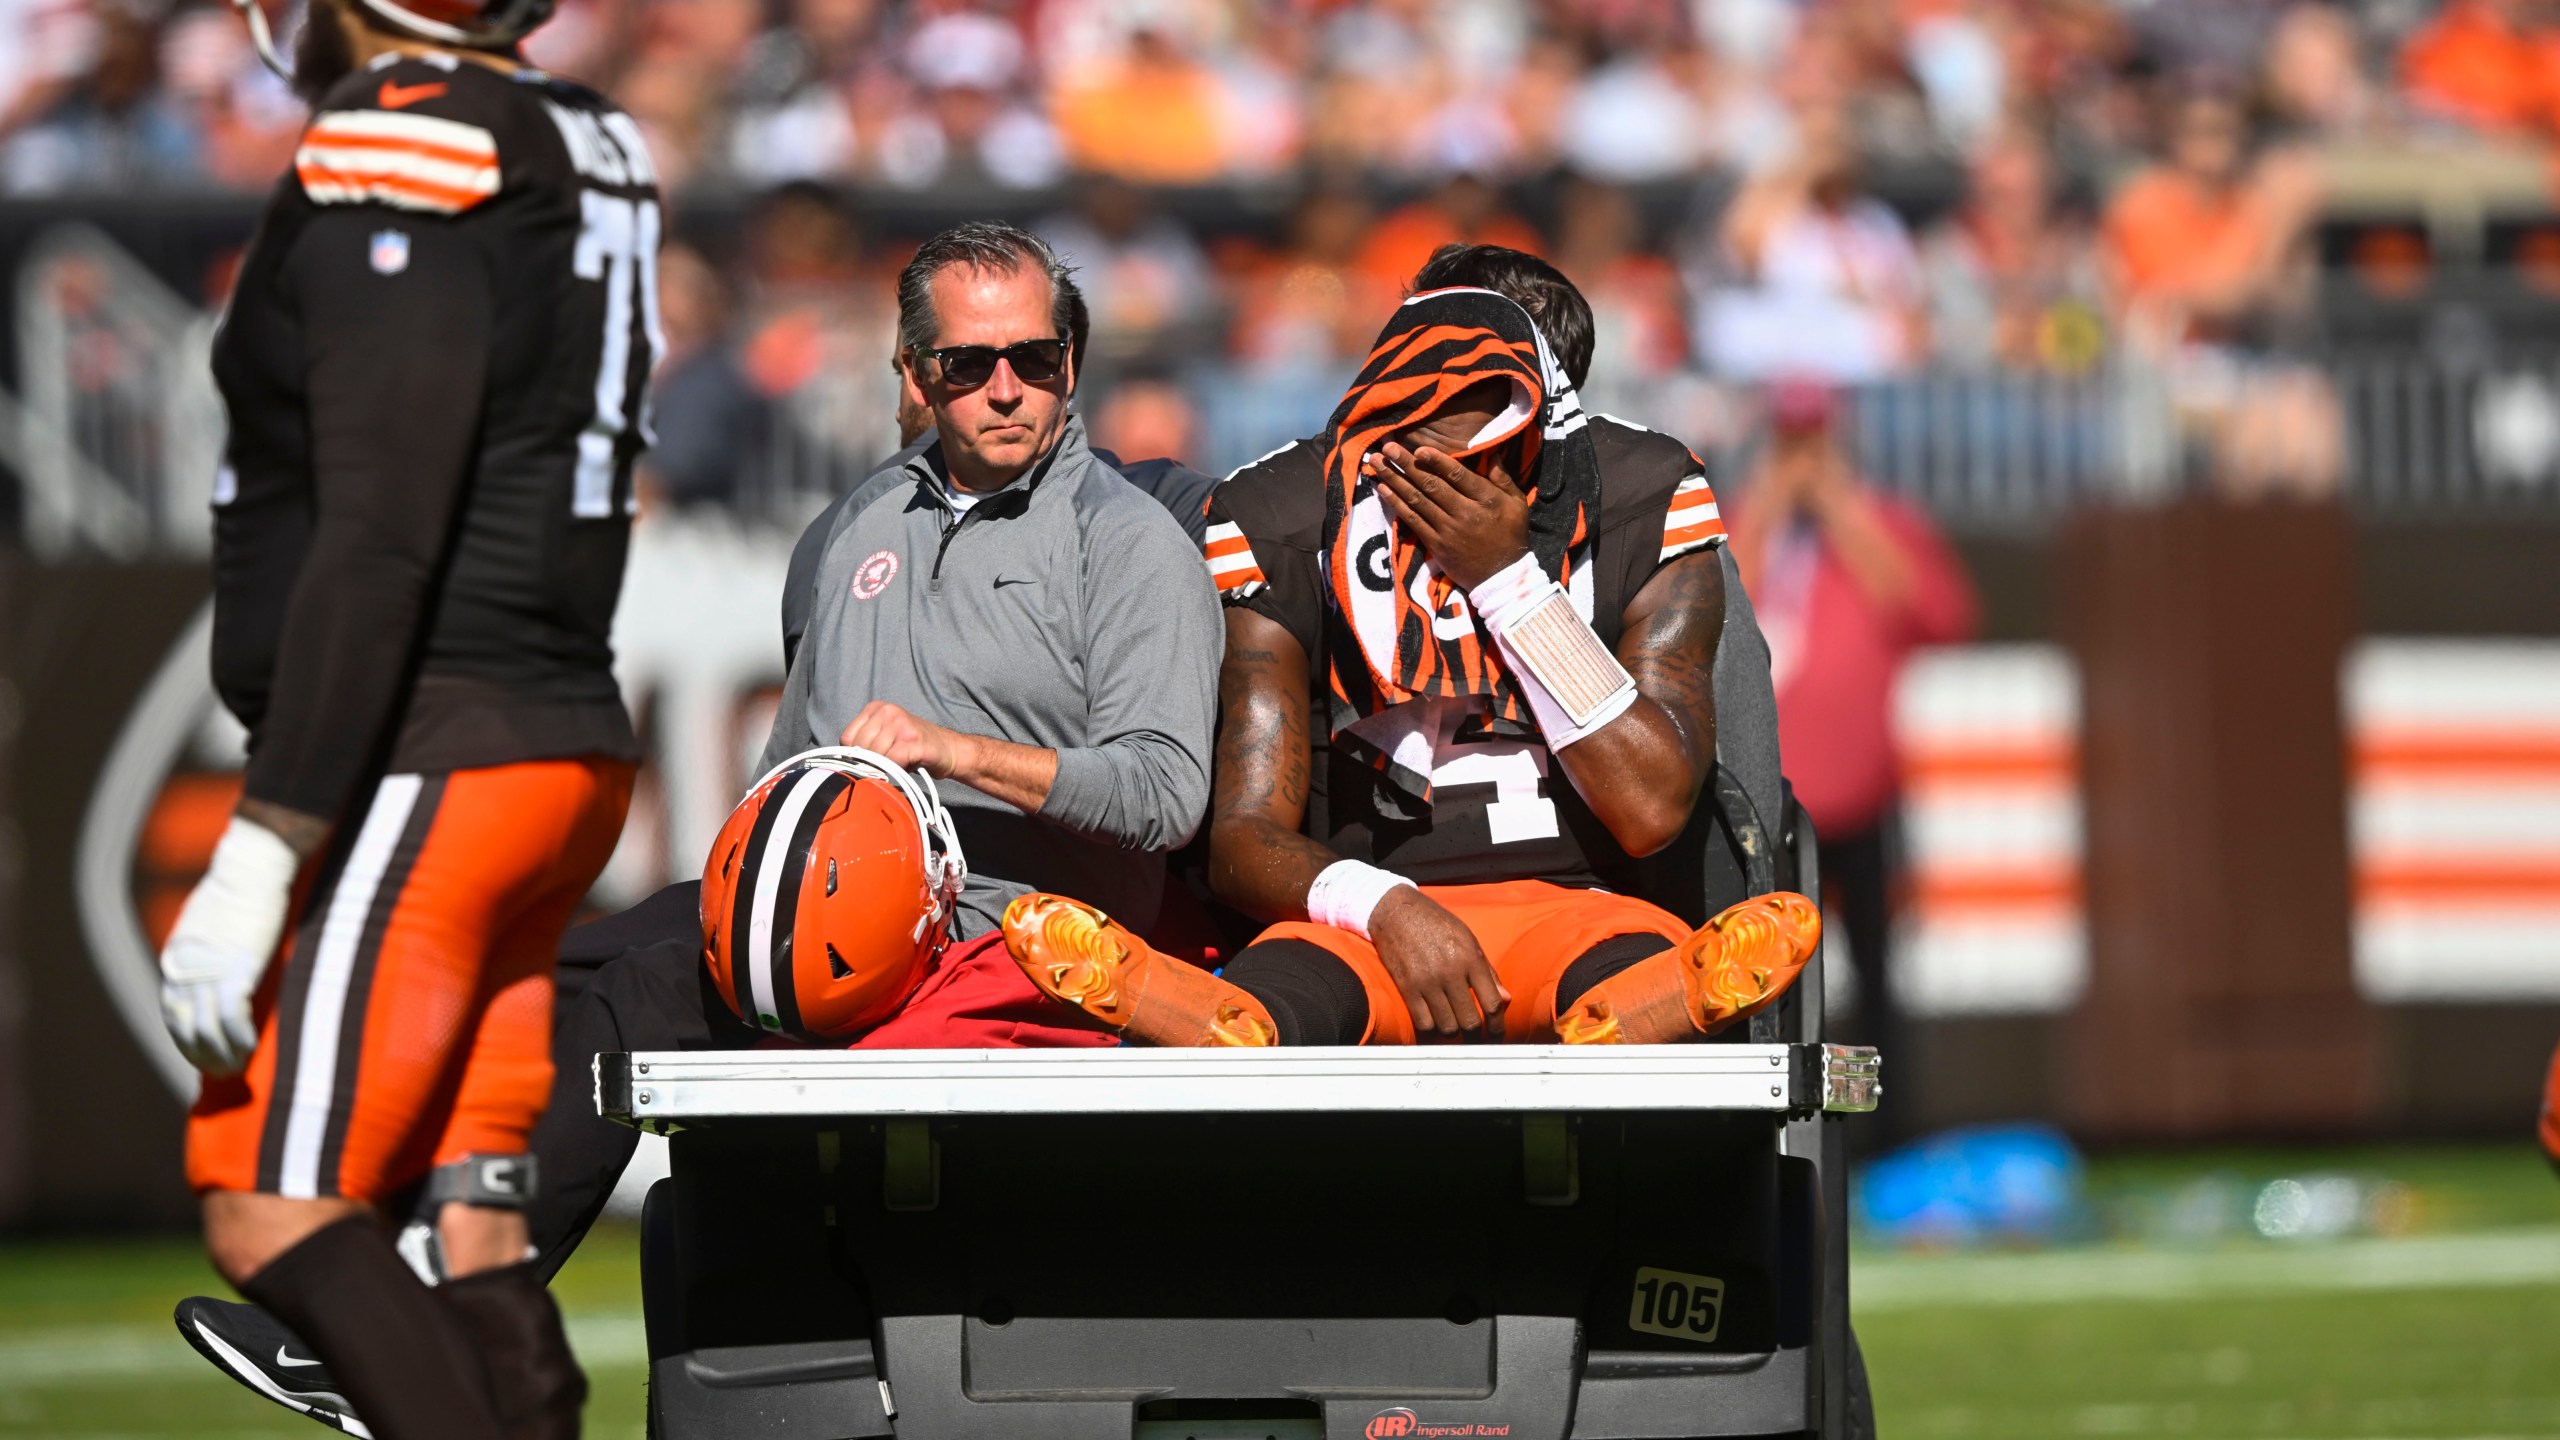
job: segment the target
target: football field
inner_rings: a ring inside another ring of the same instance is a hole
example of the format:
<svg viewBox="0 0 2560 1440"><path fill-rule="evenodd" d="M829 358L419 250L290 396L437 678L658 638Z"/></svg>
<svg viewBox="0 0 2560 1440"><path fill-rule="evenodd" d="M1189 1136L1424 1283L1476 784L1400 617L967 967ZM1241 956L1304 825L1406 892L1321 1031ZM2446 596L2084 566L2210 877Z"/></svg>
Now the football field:
<svg viewBox="0 0 2560 1440"><path fill-rule="evenodd" d="M2171 1156L2106 1160L2092 1170L2099 1238L2048 1250L1915 1256L1861 1252L1856 1309L1884 1436L2042 1440L2078 1436L2318 1437L2322 1440L2448 1440L2560 1436L2560 1182L2531 1150L2520 1146ZM216 1377L173 1333L168 1309L181 1294L219 1288L187 1239L26 1243L0 1248L0 1436L294 1438L325 1433ZM2145 1206L2222 1187L2244 1194L2272 1176L2318 1170L2372 1176L2398 1187L2393 1234L2282 1242L2226 1235L2128 1239ZM560 1292L595 1387L587 1433L605 1440L640 1436L642 1363L635 1248L628 1229L600 1231L561 1278Z"/></svg>

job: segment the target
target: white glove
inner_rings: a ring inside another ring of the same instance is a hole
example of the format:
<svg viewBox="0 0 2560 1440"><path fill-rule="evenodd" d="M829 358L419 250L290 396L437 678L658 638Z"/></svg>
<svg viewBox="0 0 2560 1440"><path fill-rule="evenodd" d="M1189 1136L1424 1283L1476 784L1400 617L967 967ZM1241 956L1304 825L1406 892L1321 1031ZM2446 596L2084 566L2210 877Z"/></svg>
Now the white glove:
<svg viewBox="0 0 2560 1440"><path fill-rule="evenodd" d="M275 951L286 920L299 862L288 843L258 823L234 816L217 846L207 872L185 902L161 955L163 1019L173 1041L190 1062L209 1075L230 1076L244 1070L259 1036L250 1001Z"/></svg>

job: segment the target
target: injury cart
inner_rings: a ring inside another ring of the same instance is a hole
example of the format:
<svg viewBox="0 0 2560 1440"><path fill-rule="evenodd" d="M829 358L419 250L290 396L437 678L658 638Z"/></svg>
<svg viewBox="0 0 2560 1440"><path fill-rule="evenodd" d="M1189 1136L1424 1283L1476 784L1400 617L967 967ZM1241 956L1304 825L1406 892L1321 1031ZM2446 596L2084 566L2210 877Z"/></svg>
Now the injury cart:
<svg viewBox="0 0 2560 1440"><path fill-rule="evenodd" d="M1819 955L1781 1005L1707 1044L1616 1048L1447 1046L1395 1049L630 1053L597 1057L597 1102L606 1116L670 1135L671 1174L647 1195L642 1255L652 1434L667 1439L1369 1440L1496 1436L1535 1440L1764 1435L1872 1436L1863 1368L1848 1326L1846 1187L1839 1121L1877 1103L1878 1057L1823 1041ZM1723 772L1691 835L1629 884L1693 917L1779 885L1815 894L1811 829L1795 806L1772 838Z"/></svg>

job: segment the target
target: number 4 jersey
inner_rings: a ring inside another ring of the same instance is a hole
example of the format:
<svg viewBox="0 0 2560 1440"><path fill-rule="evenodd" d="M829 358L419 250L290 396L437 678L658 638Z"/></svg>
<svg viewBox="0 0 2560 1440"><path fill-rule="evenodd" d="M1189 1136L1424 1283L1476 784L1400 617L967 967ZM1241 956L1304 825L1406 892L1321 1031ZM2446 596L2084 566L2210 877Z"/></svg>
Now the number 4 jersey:
<svg viewBox="0 0 2560 1440"><path fill-rule="evenodd" d="M659 350L655 281L661 219L654 176L636 125L593 92L536 72L407 55L348 76L324 98L247 254L213 357L231 431L216 494L214 679L225 703L250 729L249 796L334 819L370 771L441 771L571 755L635 758L636 745L611 672L609 629L626 555L633 463L649 438L645 387Z"/></svg>

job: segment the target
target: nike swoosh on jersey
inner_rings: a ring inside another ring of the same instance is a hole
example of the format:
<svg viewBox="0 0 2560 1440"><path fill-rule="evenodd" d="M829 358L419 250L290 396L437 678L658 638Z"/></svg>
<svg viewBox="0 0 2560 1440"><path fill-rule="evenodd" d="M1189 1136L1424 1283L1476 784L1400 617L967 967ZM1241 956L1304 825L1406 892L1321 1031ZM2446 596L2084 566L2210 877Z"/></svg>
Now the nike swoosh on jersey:
<svg viewBox="0 0 2560 1440"><path fill-rule="evenodd" d="M292 1367L314 1367L323 1363L317 1359L296 1359L289 1355L289 1347L280 1345L276 1358L276 1363L281 1366Z"/></svg>
<svg viewBox="0 0 2560 1440"><path fill-rule="evenodd" d="M403 85L386 79L378 90L377 99L381 107L387 110L398 110L448 93L448 86L440 82L427 82L414 85Z"/></svg>

